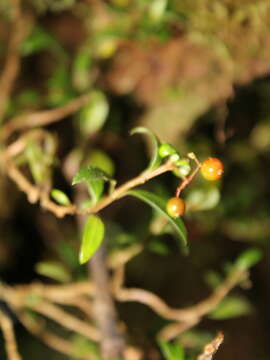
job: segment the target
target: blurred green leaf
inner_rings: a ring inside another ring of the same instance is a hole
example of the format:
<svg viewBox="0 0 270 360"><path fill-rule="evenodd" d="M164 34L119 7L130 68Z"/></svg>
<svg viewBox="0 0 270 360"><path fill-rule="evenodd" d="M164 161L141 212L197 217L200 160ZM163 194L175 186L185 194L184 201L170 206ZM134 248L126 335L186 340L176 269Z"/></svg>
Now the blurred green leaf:
<svg viewBox="0 0 270 360"><path fill-rule="evenodd" d="M250 304L245 298L241 297L232 296L228 296L209 314L209 318L217 320L227 319L241 316L249 314L251 312L252 308Z"/></svg>
<svg viewBox="0 0 270 360"><path fill-rule="evenodd" d="M160 165L161 161L161 156L160 158L159 151L160 141L156 135L148 129L140 126L141 127L136 127L131 130L130 133L131 135L136 134L145 134L149 137L152 144L153 149L151 150L153 151L151 160L147 169L148 170L152 170L156 168Z"/></svg>
<svg viewBox="0 0 270 360"><path fill-rule="evenodd" d="M81 182L85 182L87 183L91 181L100 180L110 181L110 177L102 170L98 168L94 167L90 165L88 165L81 168L74 177L72 181L72 185L74 185Z"/></svg>
<svg viewBox="0 0 270 360"><path fill-rule="evenodd" d="M204 188L196 188L191 190L188 194L186 198L187 211L198 211L209 210L215 207L218 203L220 199L220 193L218 188L214 186L210 186L212 187Z"/></svg>
<svg viewBox="0 0 270 360"><path fill-rule="evenodd" d="M100 91L95 90L90 93L90 102L84 107L83 107L79 113L79 126L82 134L88 136L93 134L97 132L101 129L105 122L107 118L109 111L109 105L105 95Z"/></svg>
<svg viewBox="0 0 270 360"><path fill-rule="evenodd" d="M71 203L67 195L62 191L57 189L53 189L51 192L51 197L57 202L62 205L67 206Z"/></svg>
<svg viewBox="0 0 270 360"><path fill-rule="evenodd" d="M51 50L61 52L63 52L63 49L61 47L51 34L49 34L46 30L39 26L35 26L33 30L30 34L23 42L21 45L21 54L24 56L28 56L41 51L46 50Z"/></svg>
<svg viewBox="0 0 270 360"><path fill-rule="evenodd" d="M71 276L69 272L67 270L62 264L62 263L54 261L46 261L48 262L43 261L45 262L40 262L36 265L35 269L38 274L51 278L57 281L65 283L65 282L69 282L71 280Z"/></svg>
<svg viewBox="0 0 270 360"><path fill-rule="evenodd" d="M35 182L38 184L44 182L49 174L48 164L46 164L45 154L44 153L41 148L36 142L30 141L29 141L26 147L25 154L27 160L29 165L30 170Z"/></svg>
<svg viewBox="0 0 270 360"><path fill-rule="evenodd" d="M148 13L151 20L152 21L156 23L160 22L162 19L164 15L168 2L168 0L152 0L150 5L149 6Z"/></svg>
<svg viewBox="0 0 270 360"><path fill-rule="evenodd" d="M187 232L185 226L183 222L180 218L174 218L169 215L166 210L166 200L165 200L161 197L157 195L144 190L130 190L127 194L135 197L145 202L157 211L168 219L170 223L176 231L177 234L182 246L185 251L187 250Z"/></svg>
<svg viewBox="0 0 270 360"><path fill-rule="evenodd" d="M85 91L90 86L91 82L90 69L91 71L92 59L91 54L89 50L89 46L80 49L77 54L73 63L72 76L74 87L80 91Z"/></svg>
<svg viewBox="0 0 270 360"><path fill-rule="evenodd" d="M166 360L185 360L185 355L184 350L179 344L175 343L170 343L163 340L159 340L159 345Z"/></svg>
<svg viewBox="0 0 270 360"><path fill-rule="evenodd" d="M70 342L72 345L72 353L73 357L78 358L87 358L87 356L97 360L101 360L97 345L84 337L78 334L76 334L71 337Z"/></svg>
<svg viewBox="0 0 270 360"><path fill-rule="evenodd" d="M92 166L98 168L102 170L107 174L111 176L113 176L115 172L115 168L114 164L112 160L104 151L97 149L93 149L91 152L90 156L88 158L88 163Z"/></svg>
<svg viewBox="0 0 270 360"><path fill-rule="evenodd" d="M253 248L251 249L249 249L241 254L236 261L235 266L240 269L242 270L246 270L255 265L260 261L262 257L262 253L259 249Z"/></svg>
<svg viewBox="0 0 270 360"><path fill-rule="evenodd" d="M48 99L49 105L54 107L63 105L74 97L74 91L71 82L69 70L65 63L60 65L58 65L50 77L48 81Z"/></svg>
<svg viewBox="0 0 270 360"><path fill-rule="evenodd" d="M104 237L104 225L101 219L96 215L92 215L90 216L89 216L85 223L83 233L80 251L79 258L80 265L81 264L83 264L87 262L93 255L97 250L101 244Z"/></svg>

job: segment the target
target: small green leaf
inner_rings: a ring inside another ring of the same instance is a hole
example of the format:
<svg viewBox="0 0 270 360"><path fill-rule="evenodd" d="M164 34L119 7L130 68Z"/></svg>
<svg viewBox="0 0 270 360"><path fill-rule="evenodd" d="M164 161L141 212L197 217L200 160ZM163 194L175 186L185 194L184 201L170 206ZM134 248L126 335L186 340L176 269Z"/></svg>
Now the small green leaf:
<svg viewBox="0 0 270 360"><path fill-rule="evenodd" d="M166 360L185 360L185 355L184 350L179 344L175 343L170 343L163 340L159 340L159 345Z"/></svg>
<svg viewBox="0 0 270 360"><path fill-rule="evenodd" d="M90 165L88 165L81 168L74 177L72 181L72 185L74 185L81 182L85 182L87 183L91 181L100 180L109 181L110 179L110 177L102 170L98 168L94 167Z"/></svg>
<svg viewBox="0 0 270 360"><path fill-rule="evenodd" d="M90 102L83 108L81 110L79 114L79 125L81 133L88 136L97 132L101 129L105 122L107 118L109 111L109 105L107 101L106 96L100 91L92 91L90 94Z"/></svg>
<svg viewBox="0 0 270 360"><path fill-rule="evenodd" d="M93 255L96 252L100 245L104 237L104 225L102 221L99 217L95 215L90 215L92 216L89 216L84 226L82 240L79 257L80 264L83 264L87 262Z"/></svg>
<svg viewBox="0 0 270 360"><path fill-rule="evenodd" d="M53 189L51 192L51 197L57 202L61 205L67 206L71 203L68 197L65 193L60 190L56 189Z"/></svg>
<svg viewBox="0 0 270 360"><path fill-rule="evenodd" d="M97 203L101 197L103 193L104 187L104 180L94 180L89 182L88 183L88 191L91 197L91 205L93 205Z"/></svg>
<svg viewBox="0 0 270 360"><path fill-rule="evenodd" d="M236 261L235 266L236 264L236 267L242 270L246 270L253 266L258 262L260 261L262 257L262 253L259 249L253 248L251 248L241 254Z"/></svg>
<svg viewBox="0 0 270 360"><path fill-rule="evenodd" d="M248 301L244 298L242 297L228 296L209 314L209 318L219 320L237 317L249 314L252 310L251 306Z"/></svg>
<svg viewBox="0 0 270 360"><path fill-rule="evenodd" d="M167 218L175 230L182 244L184 250L187 250L187 232L185 226L183 222L180 218L174 218L169 215L166 210L166 200L165 200L161 197L157 195L144 190L132 190L127 193L127 194L135 197L145 202L160 213Z"/></svg>
<svg viewBox="0 0 270 360"><path fill-rule="evenodd" d="M63 266L60 262L50 261L46 262L38 262L35 269L38 274L48 277L60 282L68 282L72 279L69 273Z"/></svg>
<svg viewBox="0 0 270 360"><path fill-rule="evenodd" d="M132 129L130 133L131 135L136 134L144 134L148 135L152 143L153 149L153 153L148 167L147 170L152 170L156 168L160 165L161 161L161 156L160 158L159 151L160 141L154 133L153 133L148 129L144 127L136 127Z"/></svg>

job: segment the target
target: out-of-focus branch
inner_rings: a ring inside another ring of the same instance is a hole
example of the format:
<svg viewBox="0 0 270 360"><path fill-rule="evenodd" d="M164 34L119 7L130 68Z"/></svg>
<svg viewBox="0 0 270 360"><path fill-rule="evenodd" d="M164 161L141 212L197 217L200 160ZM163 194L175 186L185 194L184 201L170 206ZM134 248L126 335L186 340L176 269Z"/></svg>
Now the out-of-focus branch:
<svg viewBox="0 0 270 360"><path fill-rule="evenodd" d="M51 124L52 123L57 122L72 114L76 112L90 101L90 94L84 94L70 101L66 104L58 107L54 109L39 111L28 114L20 115L15 117L5 124L1 130L0 139L2 141L6 139L14 132L19 130L35 128Z"/></svg>
<svg viewBox="0 0 270 360"><path fill-rule="evenodd" d="M224 340L224 334L221 332L219 332L212 342L208 343L210 344L205 345L203 353L198 356L197 360L212 360L213 358L213 357L218 350L220 346Z"/></svg>
<svg viewBox="0 0 270 360"><path fill-rule="evenodd" d="M221 285L206 299L193 306L182 309L172 308L167 305L162 299L153 293L144 289L132 288L127 289L122 287L124 279L124 268L122 265L115 273L115 277L113 283L114 294L118 301L124 302L129 301L134 301L139 302L148 306L159 315L166 319L175 321L175 323L169 325L160 331L158 337L169 340L198 323L201 319L204 316L211 312L238 283L241 282L246 275L246 272L237 268L231 272Z"/></svg>
<svg viewBox="0 0 270 360"><path fill-rule="evenodd" d="M20 0L10 0L12 9L12 29L8 45L6 58L5 62L0 78L0 124L2 123L6 110L9 99L20 67L20 58L19 49L22 42L27 35L29 31L31 24L31 19L23 14L22 15Z"/></svg>
<svg viewBox="0 0 270 360"><path fill-rule="evenodd" d="M82 335L91 340L98 341L100 340L100 335L98 330L90 325L84 321L72 315L64 310L58 306L45 301L36 303L38 304L30 307L37 312L52 320L56 322L62 326L77 333Z"/></svg>
<svg viewBox="0 0 270 360"><path fill-rule="evenodd" d="M0 312L0 326L2 330L4 339L5 341L6 350L8 357L9 360L22 360L22 359L19 353L18 353L16 340L14 332L13 325L11 320L6 314L1 311Z"/></svg>
<svg viewBox="0 0 270 360"><path fill-rule="evenodd" d="M27 196L30 203L35 203L39 200L42 207L50 211L56 216L60 218L68 214L72 215L75 214L89 214L98 212L109 205L116 200L125 195L127 191L135 187L143 184L153 178L174 169L174 165L170 162L168 162L151 171L146 172L141 174L115 189L115 191L107 196L94 206L83 210L79 209L76 205L72 204L68 206L64 206L58 205L50 199L48 192L32 184L8 156L6 152L0 159L0 163L6 170L7 174ZM23 145L17 140L16 144L18 148L23 148ZM14 143L13 152L15 152L16 148ZM11 144L9 148L10 149L9 154L11 151Z"/></svg>
<svg viewBox="0 0 270 360"><path fill-rule="evenodd" d="M73 356L73 349L72 344L68 341L48 331L44 330L43 325L41 326L36 324L29 320L29 319L25 313L20 312L16 314L18 318L24 327L33 335L37 337L45 344L51 348L52 348L64 354L69 356ZM87 358L78 358L78 360L91 360L90 354Z"/></svg>

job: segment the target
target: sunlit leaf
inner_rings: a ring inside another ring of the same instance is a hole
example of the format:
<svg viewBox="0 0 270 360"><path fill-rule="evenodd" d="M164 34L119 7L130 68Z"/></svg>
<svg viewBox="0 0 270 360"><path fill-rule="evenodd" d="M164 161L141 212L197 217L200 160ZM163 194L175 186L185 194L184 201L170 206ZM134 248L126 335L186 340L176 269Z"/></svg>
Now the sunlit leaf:
<svg viewBox="0 0 270 360"><path fill-rule="evenodd" d="M49 261L45 262L46 261L37 263L36 268L35 268L37 273L43 276L45 276L53 279L60 282L69 282L71 279L70 273L67 270L62 264L62 263L54 261Z"/></svg>
<svg viewBox="0 0 270 360"><path fill-rule="evenodd" d="M167 218L175 230L181 243L184 250L187 250L187 232L185 226L183 222L180 218L174 218L169 215L166 211L166 200L165 200L161 197L157 195L144 190L130 190L127 194L133 196L143 201L149 205L154 209Z"/></svg>
<svg viewBox="0 0 270 360"><path fill-rule="evenodd" d="M160 141L154 133L153 133L148 129L144 127L136 127L132 129L130 133L131 135L136 134L146 134L150 139L151 140L153 149L152 150L152 156L148 167L147 170L151 170L154 169L159 166L161 162L161 158L159 155L159 151Z"/></svg>
<svg viewBox="0 0 270 360"><path fill-rule="evenodd" d="M82 264L86 263L93 255L97 250L101 244L104 237L104 225L102 221L98 216L94 215L90 215L86 221L84 227L81 245L79 257L79 262Z"/></svg>

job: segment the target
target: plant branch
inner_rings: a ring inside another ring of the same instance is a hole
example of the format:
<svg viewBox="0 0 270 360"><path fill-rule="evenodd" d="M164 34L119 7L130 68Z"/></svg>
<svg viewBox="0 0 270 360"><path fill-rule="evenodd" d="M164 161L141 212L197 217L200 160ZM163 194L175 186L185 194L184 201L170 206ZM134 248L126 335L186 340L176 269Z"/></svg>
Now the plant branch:
<svg viewBox="0 0 270 360"><path fill-rule="evenodd" d="M6 350L8 357L9 360L20 360L22 359L18 352L16 340L13 327L12 321L4 312L0 311L0 326L2 330L4 339L5 341Z"/></svg>
<svg viewBox="0 0 270 360"><path fill-rule="evenodd" d="M10 0L12 4L12 18L13 28L10 37L7 50L7 54L5 62L2 73L0 77L0 90L1 88L0 97L0 124L2 123L4 118L8 102L16 79L19 71L20 65L20 55L19 51L21 43L27 35L29 31L31 23L31 19L21 14L21 5L20 0Z"/></svg>
<svg viewBox="0 0 270 360"><path fill-rule="evenodd" d="M78 111L82 107L88 103L90 99L90 94L84 94L70 101L66 104L53 109L34 112L29 114L20 115L15 117L5 124L1 130L0 139L2 141L6 139L14 132L20 130L26 129L30 129L47 125L57 122L74 113Z"/></svg>

